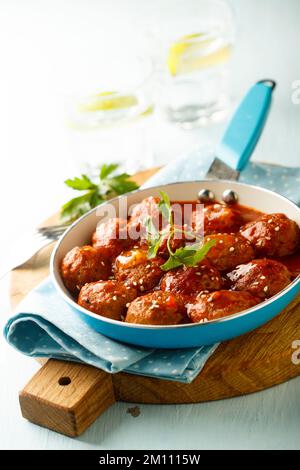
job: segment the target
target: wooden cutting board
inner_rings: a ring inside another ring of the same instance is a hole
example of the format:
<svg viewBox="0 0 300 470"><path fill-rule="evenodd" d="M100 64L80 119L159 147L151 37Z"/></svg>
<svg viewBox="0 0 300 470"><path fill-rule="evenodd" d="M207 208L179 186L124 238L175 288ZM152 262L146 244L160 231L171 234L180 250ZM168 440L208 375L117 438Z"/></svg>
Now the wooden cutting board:
<svg viewBox="0 0 300 470"><path fill-rule="evenodd" d="M213 355L207 362L201 373L191 384L186 384L121 373L111 375L91 366L56 360L48 360L28 383L20 393L20 404L23 416L32 422L70 436L78 436L98 417L110 406L117 401L158 404L195 403L232 397L259 391L288 380L300 374L300 366L293 363L292 356L295 351L293 344L296 340L300 340L300 295L281 314L264 326L252 332L221 344ZM11 279L11 303L14 308L29 291L48 275L49 258L53 246L45 249L20 268L13 271ZM136 174L135 179L140 185L158 170L152 169ZM58 216L54 216L45 223L58 223Z"/></svg>

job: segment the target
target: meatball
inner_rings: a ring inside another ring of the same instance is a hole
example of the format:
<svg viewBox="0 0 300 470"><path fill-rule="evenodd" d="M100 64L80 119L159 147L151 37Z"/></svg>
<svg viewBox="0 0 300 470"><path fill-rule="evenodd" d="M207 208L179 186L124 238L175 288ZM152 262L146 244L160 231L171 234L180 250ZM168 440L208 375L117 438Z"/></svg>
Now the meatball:
<svg viewBox="0 0 300 470"><path fill-rule="evenodd" d="M104 282L100 281L87 284L83 286L79 293L78 304L83 307L92 312L102 316L116 320L122 320L124 315L126 312L126 305L137 297L137 292L135 288L128 286L114 280L109 280Z"/></svg>
<svg viewBox="0 0 300 470"><path fill-rule="evenodd" d="M150 217L154 225L158 229L162 229L162 217L159 211L159 206L158 206L160 199L159 197L151 197L146 198L140 203L135 206L132 211L130 219L128 225L129 232L131 237L135 239L146 236L146 228L145 224L146 220Z"/></svg>
<svg viewBox="0 0 300 470"><path fill-rule="evenodd" d="M238 266L234 270L227 274L228 279L232 284L232 289L238 291L247 291L257 297L262 299L270 297L281 291L283 289L291 282L291 275L287 267L280 262L268 259L257 259L259 260L254 260L249 263Z"/></svg>
<svg viewBox="0 0 300 470"><path fill-rule="evenodd" d="M168 271L163 277L160 284L160 289L163 291L167 291L178 294L189 296L195 296L204 290L210 291L211 290L218 290L222 288L222 279L220 273L217 269L205 262L204 262L196 267L184 267L174 270Z"/></svg>
<svg viewBox="0 0 300 470"><path fill-rule="evenodd" d="M237 292L233 291L221 290L206 294L200 294L194 302L187 304L187 313L192 322L196 323L200 323L224 317L247 309L255 305L261 301L248 292L241 291Z"/></svg>
<svg viewBox="0 0 300 470"><path fill-rule="evenodd" d="M110 259L115 257L119 254L126 248L133 244L134 241L130 238L128 233L127 226L127 221L124 219L117 218L113 218L108 220L108 221L98 225L95 233L93 234L92 241L93 246L98 248L104 258Z"/></svg>
<svg viewBox="0 0 300 470"><path fill-rule="evenodd" d="M114 270L115 278L119 281L126 281L126 285L133 286L141 292L147 291L155 287L159 282L163 274L163 272L160 267L165 261L163 258L159 257L149 260L147 256L147 250L140 248L138 249L134 249L122 252L115 260Z"/></svg>
<svg viewBox="0 0 300 470"><path fill-rule="evenodd" d="M186 316L186 310L182 300L180 297L170 293L159 291L155 291L155 292L136 298L129 306L125 320L125 322L131 323L153 325L169 325L178 324L189 321Z"/></svg>
<svg viewBox="0 0 300 470"><path fill-rule="evenodd" d="M76 294L85 283L101 280L107 280L111 273L111 264L107 259L103 258L100 252L95 248L91 246L84 246L80 247L75 247L65 255L61 264L61 271L62 277L66 286L72 293Z"/></svg>
<svg viewBox="0 0 300 470"><path fill-rule="evenodd" d="M204 238L204 242L211 240L215 240L216 242L214 246L212 246L206 256L207 260L211 262L211 264L221 271L229 270L242 263L246 263L255 257L253 248L249 242L239 234L214 234L216 235L211 235Z"/></svg>
<svg viewBox="0 0 300 470"><path fill-rule="evenodd" d="M272 214L264 214L257 219L241 227L240 232L246 239L250 241L259 256L271 256L280 257L292 254L296 251L300 243L300 230L298 225L284 214L278 213L274 213Z"/></svg>
<svg viewBox="0 0 300 470"><path fill-rule="evenodd" d="M230 233L238 231L243 222L243 220L240 213L229 207L225 205L216 203L216 204L209 205L204 207L203 211L199 210L194 211L192 217L192 226L196 233L201 234L207 235L217 233ZM204 225L204 232L203 229L203 223Z"/></svg>
<svg viewBox="0 0 300 470"><path fill-rule="evenodd" d="M171 237L170 242L170 247L173 252L174 252L179 248L184 246L186 241L188 238L185 232L185 228L180 226L175 226L174 229L174 235ZM169 253L167 243L169 235L169 226L167 226L164 230L166 234L165 235L162 240L161 244L158 250L158 254L164 258L168 258L169 257ZM188 230L187 227L186 230Z"/></svg>

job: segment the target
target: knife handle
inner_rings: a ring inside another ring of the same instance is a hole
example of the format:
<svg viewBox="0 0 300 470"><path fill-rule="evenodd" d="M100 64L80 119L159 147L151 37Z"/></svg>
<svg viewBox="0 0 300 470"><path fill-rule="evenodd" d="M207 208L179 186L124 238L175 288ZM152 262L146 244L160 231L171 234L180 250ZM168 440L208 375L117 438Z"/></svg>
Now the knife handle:
<svg viewBox="0 0 300 470"><path fill-rule="evenodd" d="M265 79L258 82L252 86L236 110L225 132L221 141L216 150L217 157L232 168L241 171L246 165L255 147L264 126L271 103L272 93L276 85L275 81L269 79Z"/></svg>

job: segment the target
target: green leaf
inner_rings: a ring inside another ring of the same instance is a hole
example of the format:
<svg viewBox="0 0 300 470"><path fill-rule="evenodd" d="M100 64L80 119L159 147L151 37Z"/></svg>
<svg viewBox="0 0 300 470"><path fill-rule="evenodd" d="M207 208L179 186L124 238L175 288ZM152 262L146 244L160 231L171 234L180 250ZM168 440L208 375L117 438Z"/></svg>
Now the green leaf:
<svg viewBox="0 0 300 470"><path fill-rule="evenodd" d="M163 191L161 191L159 192L161 199L158 205L159 209L159 210L164 218L172 225L173 225L173 220L171 206L170 200L168 194Z"/></svg>
<svg viewBox="0 0 300 470"><path fill-rule="evenodd" d="M176 268L180 266L182 266L183 263L174 256L171 255L166 262L162 265L159 267L164 271L168 271L172 269Z"/></svg>
<svg viewBox="0 0 300 470"><path fill-rule="evenodd" d="M175 252L174 254L171 254L167 261L162 265L161 264L161 269L165 271L176 268L180 266L184 266L193 267L203 260L209 251L212 246L216 244L216 240L210 240L199 248L199 244L196 244L179 248Z"/></svg>
<svg viewBox="0 0 300 470"><path fill-rule="evenodd" d="M95 192L91 195L90 202L90 208L92 208L96 207L103 202L104 202L105 199L100 195L99 195L98 191L93 191Z"/></svg>
<svg viewBox="0 0 300 470"><path fill-rule="evenodd" d="M147 217L144 223L145 223L145 225L147 233L147 239L148 239L150 243L152 239L157 238L160 236L159 232L155 226L153 222L151 217Z"/></svg>
<svg viewBox="0 0 300 470"><path fill-rule="evenodd" d="M109 187L110 188L118 195L119 195L138 189L139 186L133 181L130 180L130 175L123 173L107 180L107 183Z"/></svg>
<svg viewBox="0 0 300 470"><path fill-rule="evenodd" d="M152 220L151 217L148 217L145 222L146 229L147 231L148 253L147 255L148 259L152 259L152 258L156 257L159 248L162 242L163 237L158 231L154 225Z"/></svg>
<svg viewBox="0 0 300 470"><path fill-rule="evenodd" d="M97 185L96 185L89 179L87 175L83 174L82 173L81 178L77 177L73 179L69 179L65 180L65 184L73 189L78 190L86 190L93 189L97 188Z"/></svg>
<svg viewBox="0 0 300 470"><path fill-rule="evenodd" d="M161 201L159 202L163 202L167 207L171 207L171 203L169 197L167 193L161 190L160 192L159 190L160 198L161 196Z"/></svg>
<svg viewBox="0 0 300 470"><path fill-rule="evenodd" d="M158 239L150 245L148 249L147 259L152 259L156 257L157 255L158 250L161 244L161 239Z"/></svg>
<svg viewBox="0 0 300 470"><path fill-rule="evenodd" d="M184 257L184 264L191 267L195 266L204 259L207 254L211 248L213 246L216 244L216 240L210 240L200 247L195 253L191 253L188 255Z"/></svg>
<svg viewBox="0 0 300 470"><path fill-rule="evenodd" d="M100 180L104 180L105 179L119 167L119 165L117 164L103 164L100 169L100 173L99 176Z"/></svg>
<svg viewBox="0 0 300 470"><path fill-rule="evenodd" d="M90 202L94 194L94 190L87 193L78 197L72 199L63 205L61 209L61 217L63 220L70 221L74 220L82 215L86 212L91 208Z"/></svg>
<svg viewBox="0 0 300 470"><path fill-rule="evenodd" d="M121 195L139 188L136 183L130 180L130 175L123 173L119 175L109 176L120 166L117 164L105 164L101 166L99 176L99 184L94 183L87 175L82 175L73 179L66 179L65 184L75 190L81 191L85 190L88 193L73 199L62 206L61 211L61 218L67 221L74 220L92 208L95 207L104 201L118 195Z"/></svg>

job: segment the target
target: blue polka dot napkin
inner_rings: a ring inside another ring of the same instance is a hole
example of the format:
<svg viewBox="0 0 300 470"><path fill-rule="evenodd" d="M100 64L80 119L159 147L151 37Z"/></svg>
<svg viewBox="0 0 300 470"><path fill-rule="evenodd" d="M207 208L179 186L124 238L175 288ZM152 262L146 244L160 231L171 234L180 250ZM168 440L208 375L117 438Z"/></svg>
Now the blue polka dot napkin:
<svg viewBox="0 0 300 470"><path fill-rule="evenodd" d="M10 344L24 354L35 357L49 357L87 363L111 373L116 373L120 371L152 377L189 383L199 374L208 359L216 349L218 344L197 348L181 350L155 350L130 346L110 339L96 332L84 323L69 305L59 296L48 277L21 302L16 313L7 323L4 330L4 335ZM288 168L256 163L250 163L240 176L240 181L249 182L277 191L300 204L300 168ZM203 178L212 160L212 153L207 151L199 150L175 161L167 166L146 183L148 187L168 182L194 180Z"/></svg>

